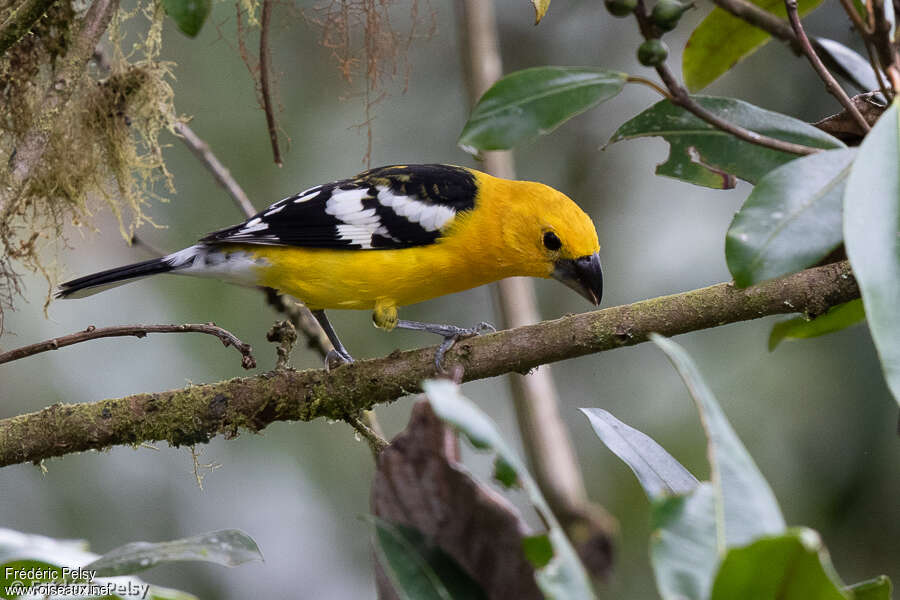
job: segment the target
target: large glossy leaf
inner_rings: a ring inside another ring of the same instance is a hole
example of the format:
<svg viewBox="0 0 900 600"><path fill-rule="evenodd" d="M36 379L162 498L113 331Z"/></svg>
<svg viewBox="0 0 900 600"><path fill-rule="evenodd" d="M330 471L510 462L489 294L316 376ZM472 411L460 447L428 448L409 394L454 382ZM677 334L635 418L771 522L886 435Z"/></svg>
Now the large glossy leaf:
<svg viewBox="0 0 900 600"><path fill-rule="evenodd" d="M594 594L588 575L536 483L531 477L520 458L505 442L494 424L484 412L460 393L458 386L447 380L428 380L422 383L424 391L436 415L466 436L477 449L493 449L510 469L514 470L523 489L548 529L546 535L553 552L552 558L534 563L536 581L547 598L564 598L573 600L594 599Z"/></svg>
<svg viewBox="0 0 900 600"><path fill-rule="evenodd" d="M597 408L581 408L580 410L587 416L595 432L605 445L631 468L651 500L669 495L688 494L698 485L697 479L661 446L650 437L620 421L607 411Z"/></svg>
<svg viewBox="0 0 900 600"><path fill-rule="evenodd" d="M832 566L827 552L818 534L813 530L802 528L794 528L779 536L760 539L745 547L731 549L723 560L714 582L711 600L847 600L851 597L842 591L842 586Z"/></svg>
<svg viewBox="0 0 900 600"><path fill-rule="evenodd" d="M691 493L681 496L663 497L654 503L652 517L654 530L650 539L650 555L658 590L664 600L707 600L718 561L716 521L716 492L710 482L702 482Z"/></svg>
<svg viewBox="0 0 900 600"><path fill-rule="evenodd" d="M900 403L900 277L900 132L898 128L898 106L897 101L885 112L862 143L847 182L844 198L844 230L847 253L860 288L869 325L888 385L896 400Z"/></svg>
<svg viewBox="0 0 900 600"><path fill-rule="evenodd" d="M768 345L769 351L773 351L782 341L804 339L821 336L838 331L861 322L866 318L861 298L840 305L832 307L824 314L814 319L810 320L803 317L797 317L776 323L771 330Z"/></svg>
<svg viewBox="0 0 900 600"><path fill-rule="evenodd" d="M552 131L569 119L618 94L624 86L627 75L619 72L589 67L535 67L511 73L498 81L483 95L474 108L458 140L460 147L473 154L483 150L496 150L509 149L518 143Z"/></svg>
<svg viewBox="0 0 900 600"><path fill-rule="evenodd" d="M869 92L880 88L874 71L869 61L855 51L840 43L826 38L818 37L812 40L817 53L831 70L852 84L859 92Z"/></svg>
<svg viewBox="0 0 900 600"><path fill-rule="evenodd" d="M137 573L163 563L186 561L197 561L210 562L231 567L255 560L263 561L263 558L255 541L242 531L230 529L210 532L196 536L171 541L154 543L146 542L133 542L110 551L85 567L97 571L97 575L106 577Z"/></svg>
<svg viewBox="0 0 900 600"><path fill-rule="evenodd" d="M779 507L771 489L727 420L714 396L702 377L693 361L680 345L657 334L651 334L651 340L664 351L683 379L698 408L709 443L709 457L711 465L711 477L717 493L717 513L719 544L720 551L731 547L744 545L763 535L781 534L785 528L785 523Z"/></svg>
<svg viewBox="0 0 900 600"><path fill-rule="evenodd" d="M682 70L685 83L690 91L699 91L765 44L772 37L761 29L755 27L720 8L716 7L712 11L691 34L684 51L682 59ZM754 4L783 18L787 17L783 0L749 0ZM798 0L801 15L805 14L821 4L822 0Z"/></svg>
<svg viewBox="0 0 900 600"><path fill-rule="evenodd" d="M210 12L211 8L211 0L162 0L163 6L166 12L175 22L181 31L190 37L194 37L198 34Z"/></svg>
<svg viewBox="0 0 900 600"><path fill-rule="evenodd" d="M889 577L883 575L878 577L851 585L847 589L852 595L853 600L891 600L892 596L892 584Z"/></svg>
<svg viewBox="0 0 900 600"><path fill-rule="evenodd" d="M842 239L842 203L844 187L855 153L851 148L823 152L797 159L773 170L759 182L734 218L726 237L726 261L737 286L744 287L787 274L816 264L838 246Z"/></svg>
<svg viewBox="0 0 900 600"><path fill-rule="evenodd" d="M56 567L83 568L100 556L88 551L86 542L79 540L59 540L43 536L23 533L8 529L0 529L0 591L19 577L16 572L9 571L11 578L7 577L7 568L19 569ZM137 577L120 577L107 578L98 577L92 581L100 585L110 583L118 585L122 591L116 596L104 597L104 600L120 599L125 600L198 600L195 596L182 591L151 585L147 588L147 584ZM73 595L66 596L51 596L49 600L72 600ZM133 590L135 593L127 593L123 590ZM147 594L142 593L148 588Z"/></svg>
<svg viewBox="0 0 900 600"><path fill-rule="evenodd" d="M428 543L422 534L411 527L394 524L372 516L375 529L375 548L379 561L384 567L398 596L404 600L486 600L486 594L453 559L437 546Z"/></svg>
<svg viewBox="0 0 900 600"><path fill-rule="evenodd" d="M775 168L799 157L796 155L777 151L740 140L716 128L667 100L663 100L622 125L611 138L610 143L633 138L656 136L664 138L671 146L668 160L657 167L656 173L711 188L726 189L735 186L734 177L755 183ZM779 139L824 149L844 148L844 144L839 140L804 122L782 114L766 110L736 99L704 96L694 96L696 101L711 112L735 124L755 132Z"/></svg>

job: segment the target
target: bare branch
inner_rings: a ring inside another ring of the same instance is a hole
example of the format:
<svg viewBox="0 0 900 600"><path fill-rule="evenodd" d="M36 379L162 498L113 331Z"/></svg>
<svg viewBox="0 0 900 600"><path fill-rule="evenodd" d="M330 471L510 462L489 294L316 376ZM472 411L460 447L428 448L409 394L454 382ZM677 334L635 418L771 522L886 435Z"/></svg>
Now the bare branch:
<svg viewBox="0 0 900 600"><path fill-rule="evenodd" d="M850 99L822 62L813 48L800 20L797 0L784 0L790 23L801 44L803 52L819 76L825 84L827 91L835 97L838 101L852 116L856 121L859 127L865 132L870 131L870 126Z"/></svg>
<svg viewBox="0 0 900 600"><path fill-rule="evenodd" d="M184 142L193 153L208 169L213 175L216 181L227 191L243 214L248 218L258 213L241 187L233 177L230 172L215 156L206 142L197 136L186 122L178 122L175 126L176 131L181 135Z"/></svg>
<svg viewBox="0 0 900 600"><path fill-rule="evenodd" d="M246 369L256 368L256 362L252 355L252 349L250 345L243 342L232 333L211 323L206 324L158 325L131 325L107 327L99 329L92 325L80 332L48 340L9 351L0 355L0 364L10 362L40 353L57 349L79 343L102 338L113 337L126 337L131 336L142 338L151 333L184 333L191 332L202 333L218 337L225 346L234 346L242 356L242 366Z"/></svg>
<svg viewBox="0 0 900 600"><path fill-rule="evenodd" d="M693 100L687 91L678 82L664 62L654 67L671 94L670 101L717 128L738 138L753 144L797 155L809 155L820 151L820 149L785 141L757 133L734 124L712 113ZM654 39L658 34L655 26L649 20L643 0L638 0L634 13L642 35L647 39Z"/></svg>
<svg viewBox="0 0 900 600"><path fill-rule="evenodd" d="M282 167L282 163L279 146L277 128L271 96L269 76L270 66L270 58L268 38L271 18L272 0L263 0L261 12L261 25L259 59L259 73L260 89L275 163L278 167Z"/></svg>
<svg viewBox="0 0 900 600"><path fill-rule="evenodd" d="M36 412L0 420L0 466L35 461L81 451L164 440L176 446L206 442L217 434L235 435L242 429L257 431L276 421L309 420L320 417L337 419L419 390L422 379L435 376L434 346L359 362L332 370L285 371L156 393L70 405L57 404ZM810 269L740 290L728 282L688 292L567 317L461 341L446 355L445 366L463 365L465 380L470 381L512 372L525 372L543 364L645 342L651 331L670 336L775 314L801 312L812 316L821 314L830 307L859 297L859 289L848 262L844 261Z"/></svg>

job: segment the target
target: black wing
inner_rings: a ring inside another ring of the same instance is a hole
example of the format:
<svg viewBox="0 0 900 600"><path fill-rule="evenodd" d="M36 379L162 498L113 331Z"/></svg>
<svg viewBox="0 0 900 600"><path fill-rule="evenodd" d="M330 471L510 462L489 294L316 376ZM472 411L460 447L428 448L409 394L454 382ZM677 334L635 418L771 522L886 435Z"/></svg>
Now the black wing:
<svg viewBox="0 0 900 600"><path fill-rule="evenodd" d="M244 223L209 234L200 241L210 243L233 243L351 249L379 249L402 248L433 243L459 212L473 209L478 189L474 173L462 167L434 164L390 166L369 170L353 178L317 186L277 202Z"/></svg>

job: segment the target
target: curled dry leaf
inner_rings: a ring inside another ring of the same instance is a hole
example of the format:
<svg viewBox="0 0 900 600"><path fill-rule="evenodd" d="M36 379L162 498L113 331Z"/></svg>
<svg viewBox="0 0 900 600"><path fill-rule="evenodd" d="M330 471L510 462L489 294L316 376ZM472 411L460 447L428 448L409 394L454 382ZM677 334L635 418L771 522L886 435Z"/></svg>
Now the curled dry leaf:
<svg viewBox="0 0 900 600"><path fill-rule="evenodd" d="M437 418L426 402L415 404L407 429L398 435L379 456L372 494L373 511L379 517L391 522L415 528L454 559L482 588L490 599L514 598L526 600L543 598L534 578L534 572L523 551L523 539L532 535L515 507L497 492L475 480L458 461L458 444L456 435ZM376 564L376 579L379 596L382 600L398 598L380 566Z"/></svg>

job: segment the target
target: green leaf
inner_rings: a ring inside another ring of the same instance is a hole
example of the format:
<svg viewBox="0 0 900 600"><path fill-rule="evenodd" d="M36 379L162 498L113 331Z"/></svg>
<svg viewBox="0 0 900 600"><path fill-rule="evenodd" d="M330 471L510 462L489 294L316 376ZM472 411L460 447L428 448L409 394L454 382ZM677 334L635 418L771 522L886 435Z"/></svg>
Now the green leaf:
<svg viewBox="0 0 900 600"><path fill-rule="evenodd" d="M575 551L550 508L536 483L529 474L522 461L503 439L496 426L484 412L461 394L458 386L449 380L425 380L423 384L423 389L436 415L470 439L478 440L481 445L492 448L518 475L518 479L533 506L549 530L546 534L553 551L553 556L544 567L535 569L535 576L539 587L548 598L565 598L569 600L591 599L595 597L590 580Z"/></svg>
<svg viewBox="0 0 900 600"><path fill-rule="evenodd" d="M231 529L211 532L191 537L159 543L139 542L130 543L110 551L91 563L86 567L97 571L98 575L108 577L136 573L153 567L159 564L184 561L197 561L210 562L231 567L255 560L263 561L263 558L255 541L246 534L238 530Z"/></svg>
<svg viewBox="0 0 900 600"><path fill-rule="evenodd" d="M851 592L853 600L891 600L892 596L892 584L889 577L882 575L878 577L851 585L845 590Z"/></svg>
<svg viewBox="0 0 900 600"><path fill-rule="evenodd" d="M760 539L745 547L731 549L724 558L715 579L710 600L846 600L851 597L840 590L842 586L831 564L829 556L818 534L814 530L803 528L793 528L782 535Z"/></svg>
<svg viewBox="0 0 900 600"><path fill-rule="evenodd" d="M654 529L650 538L650 556L658 590L663 600L704 600L708 598L718 560L716 520L716 491L710 482L701 482L691 493L682 496L660 497L653 505L652 520Z"/></svg>
<svg viewBox="0 0 900 600"><path fill-rule="evenodd" d="M549 7L551 0L531 0L535 10L535 25L537 25L542 19L546 13Z"/></svg>
<svg viewBox="0 0 900 600"><path fill-rule="evenodd" d="M479 151L509 149L520 142L551 132L567 120L616 95L622 90L627 77L625 73L590 67L536 67L514 72L497 81L481 98L474 108L457 142L463 150L475 154Z"/></svg>
<svg viewBox="0 0 900 600"><path fill-rule="evenodd" d="M163 6L166 12L175 22L180 30L189 37L194 37L198 34L209 14L211 9L211 0L162 0Z"/></svg>
<svg viewBox="0 0 900 600"><path fill-rule="evenodd" d="M498 456L495 461L494 466L494 478L506 488L510 488L518 485L518 476L515 468L506 461L502 457Z"/></svg>
<svg viewBox="0 0 900 600"><path fill-rule="evenodd" d="M866 319L862 299L857 299L830 308L826 313L812 320L801 317L792 318L775 324L770 334L768 347L771 352L784 340L793 340L811 338L835 332L856 324Z"/></svg>
<svg viewBox="0 0 900 600"><path fill-rule="evenodd" d="M17 578L17 573L12 573L12 579L6 579L7 567L17 569L20 565L26 568L35 567L83 568L94 560L99 559L99 555L89 552L87 543L81 540L59 540L39 535L27 534L12 530L0 528L0 597L7 597L2 594L4 588ZM195 596L182 591L151 585L145 597L142 593L148 584L136 577L119 577L114 580L98 577L92 582L100 585L112 581L119 584L131 587L136 593L122 593L117 596L103 598L120 598L124 600L198 600ZM71 595L63 597L54 597L53 600L72 599Z"/></svg>
<svg viewBox="0 0 900 600"><path fill-rule="evenodd" d="M554 552L552 544L547 534L540 534L532 536L524 537L522 541L523 550L527 560L536 568L542 568L546 566L554 556Z"/></svg>
<svg viewBox="0 0 900 600"><path fill-rule="evenodd" d="M869 61L853 50L838 42L826 38L816 37L811 40L817 53L829 69L846 80L861 92L867 92L879 89L879 84L874 71Z"/></svg>
<svg viewBox="0 0 900 600"><path fill-rule="evenodd" d="M375 529L375 550L379 560L400 598L406 600L486 600L486 595L477 583L447 554L437 546L429 543L419 531L411 527L392 523L376 517L367 517L373 522Z"/></svg>
<svg viewBox="0 0 900 600"><path fill-rule="evenodd" d="M888 385L895 398L900 404L900 316L897 309L900 304L900 132L898 128L898 106L896 102L884 113L860 146L859 153L848 178L844 198L844 230L847 253L860 288L868 322Z"/></svg>
<svg viewBox="0 0 900 600"><path fill-rule="evenodd" d="M755 184L774 168L800 157L795 155L766 148L740 140L718 129L667 100L663 100L623 124L611 138L610 143L633 138L657 136L665 139L671 145L668 160L656 168L657 174L716 189L727 189L735 186L734 176ZM730 122L755 132L783 140L823 149L844 148L844 144L839 140L806 123L782 114L766 110L736 99L694 95L694 100L709 111Z"/></svg>
<svg viewBox="0 0 900 600"><path fill-rule="evenodd" d="M607 411L597 408L581 408L580 410L587 416L596 434L607 447L630 467L651 500L668 495L690 493L698 484L697 479L662 447L650 437L620 421Z"/></svg>
<svg viewBox="0 0 900 600"><path fill-rule="evenodd" d="M694 362L681 346L669 339L653 333L649 338L664 351L684 381L697 406L709 443L708 453L711 465L711 478L717 494L717 520L718 544L720 551L731 547L744 545L763 535L781 534L786 526L779 507L771 489L727 420L714 396L700 374Z"/></svg>
<svg viewBox="0 0 900 600"><path fill-rule="evenodd" d="M844 187L855 153L853 149L839 149L815 154L797 159L775 169L763 177L753 190L733 220L726 237L726 258L729 269L738 287L745 287L803 269L817 263L837 247L842 242L842 203Z"/></svg>
<svg viewBox="0 0 900 600"><path fill-rule="evenodd" d="M691 35L686 45L682 59L682 70L685 83L690 91L695 92L704 88L735 65L768 42L771 36L761 29L755 27L720 8L716 7L698 26ZM749 0L754 4L782 18L786 18L786 10L783 0ZM818 6L823 0L798 0L800 15L805 15Z"/></svg>

